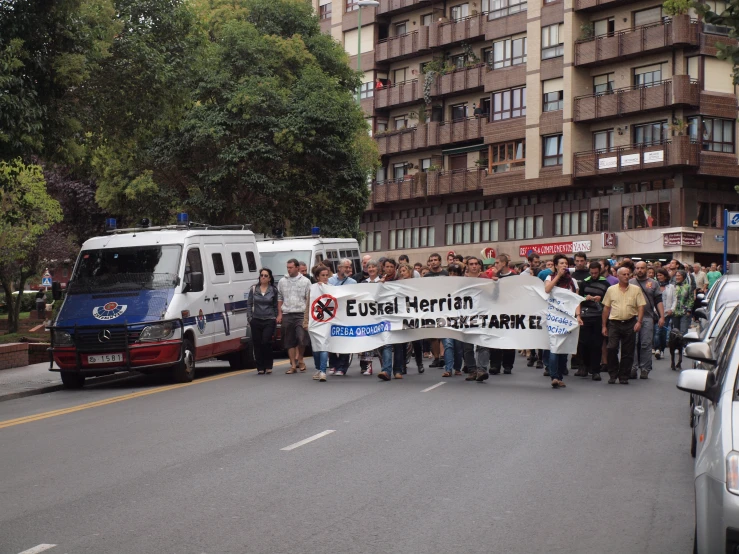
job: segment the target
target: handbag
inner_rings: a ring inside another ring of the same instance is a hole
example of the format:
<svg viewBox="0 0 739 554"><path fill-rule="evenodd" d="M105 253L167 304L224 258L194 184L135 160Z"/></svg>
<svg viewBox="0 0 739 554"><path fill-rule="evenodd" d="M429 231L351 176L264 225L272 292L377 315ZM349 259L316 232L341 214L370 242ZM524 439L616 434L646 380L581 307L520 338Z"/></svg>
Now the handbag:
<svg viewBox="0 0 739 554"><path fill-rule="evenodd" d="M648 295L638 279L636 279L638 284L642 291L651 309L652 313L652 318L655 323L659 320L659 314L655 306L654 306L652 298Z"/></svg>

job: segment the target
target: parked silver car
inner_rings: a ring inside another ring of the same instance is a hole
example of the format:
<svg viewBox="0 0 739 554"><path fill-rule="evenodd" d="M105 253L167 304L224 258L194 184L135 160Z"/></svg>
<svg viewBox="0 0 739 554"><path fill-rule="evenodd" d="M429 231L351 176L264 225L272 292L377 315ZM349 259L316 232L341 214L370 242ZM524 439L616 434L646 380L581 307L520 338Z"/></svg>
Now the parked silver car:
<svg viewBox="0 0 739 554"><path fill-rule="evenodd" d="M729 274L721 277L710 290L707 296L700 300L700 307L694 308L694 315L698 320L700 328L704 329L707 325L715 316L718 311L726 302L733 301L739 301L739 274Z"/></svg>
<svg viewBox="0 0 739 554"><path fill-rule="evenodd" d="M677 388L702 398L704 405L695 407L697 450L694 471L695 503L696 522L695 527L695 552L708 554L730 552L739 552L739 393L738 371L739 367L739 308L735 308L720 335L727 337L722 349L714 348L703 342L690 343L685 350L686 356L691 359L712 365L715 369L691 369L682 371L678 377Z"/></svg>

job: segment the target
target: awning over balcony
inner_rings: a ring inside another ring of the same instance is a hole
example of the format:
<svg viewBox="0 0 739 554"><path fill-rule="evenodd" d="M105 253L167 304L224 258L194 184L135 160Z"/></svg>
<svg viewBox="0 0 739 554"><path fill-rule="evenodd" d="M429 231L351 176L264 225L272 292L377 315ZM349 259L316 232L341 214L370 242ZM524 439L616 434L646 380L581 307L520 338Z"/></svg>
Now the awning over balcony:
<svg viewBox="0 0 739 554"><path fill-rule="evenodd" d="M487 145L481 144L477 145L469 146L443 150L442 151L442 155L454 155L472 152L478 151L487 150Z"/></svg>

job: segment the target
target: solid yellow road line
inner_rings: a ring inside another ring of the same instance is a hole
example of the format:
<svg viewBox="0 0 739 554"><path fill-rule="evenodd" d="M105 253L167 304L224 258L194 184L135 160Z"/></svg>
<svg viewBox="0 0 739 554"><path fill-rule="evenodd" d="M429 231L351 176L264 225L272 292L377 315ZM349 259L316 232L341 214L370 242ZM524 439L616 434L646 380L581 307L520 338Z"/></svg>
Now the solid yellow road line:
<svg viewBox="0 0 739 554"><path fill-rule="evenodd" d="M225 378L255 372L254 368L249 370L240 370L204 378L188 383L169 385L161 387L118 396L67 408L42 413L4 421L0 421L0 429L63 415L87 409L94 408L149 395L195 385ZM290 361L284 361L273 365L278 366L287 364Z"/></svg>

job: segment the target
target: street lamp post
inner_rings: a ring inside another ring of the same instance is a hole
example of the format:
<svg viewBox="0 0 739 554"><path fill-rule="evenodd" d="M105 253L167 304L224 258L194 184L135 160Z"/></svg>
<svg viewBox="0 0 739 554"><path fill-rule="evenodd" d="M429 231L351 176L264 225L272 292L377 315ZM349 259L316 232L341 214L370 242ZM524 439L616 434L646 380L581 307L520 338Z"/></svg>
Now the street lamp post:
<svg viewBox="0 0 739 554"><path fill-rule="evenodd" d="M359 0L356 4L358 7L358 35L357 64L357 68L358 72L361 72L361 30L362 26L361 19L362 7L367 6L373 6L375 7L380 5L380 2L376 0ZM360 103L361 99L360 97L361 93L361 84L357 91L357 95L356 99L358 104Z"/></svg>

